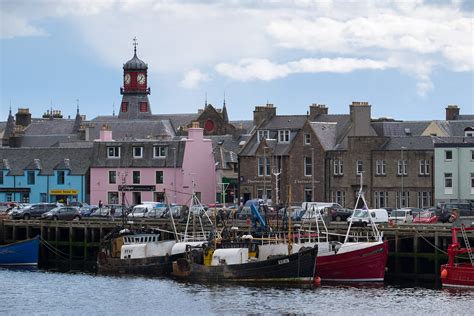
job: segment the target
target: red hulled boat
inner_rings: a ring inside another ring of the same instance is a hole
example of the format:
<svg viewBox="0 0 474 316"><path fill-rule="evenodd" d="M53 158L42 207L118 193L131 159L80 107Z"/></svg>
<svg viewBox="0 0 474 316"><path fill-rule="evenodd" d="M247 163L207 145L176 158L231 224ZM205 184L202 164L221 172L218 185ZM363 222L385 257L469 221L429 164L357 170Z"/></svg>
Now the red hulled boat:
<svg viewBox="0 0 474 316"><path fill-rule="evenodd" d="M467 231L474 231L474 227L465 228L463 224L461 227L452 228L452 244L449 245L448 252L449 259L447 264L441 265L441 281L443 286L448 287L459 287L474 288L474 254L472 251L467 234ZM455 257L462 254L467 254L469 258L469 262L461 263L455 263ZM463 248L457 238L457 232L461 232L466 246Z"/></svg>

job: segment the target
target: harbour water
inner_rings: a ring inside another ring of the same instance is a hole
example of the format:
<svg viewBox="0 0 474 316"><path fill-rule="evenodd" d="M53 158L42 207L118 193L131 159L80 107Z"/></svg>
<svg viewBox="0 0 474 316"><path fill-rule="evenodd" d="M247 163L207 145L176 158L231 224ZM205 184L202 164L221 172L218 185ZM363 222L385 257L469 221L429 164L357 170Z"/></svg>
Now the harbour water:
<svg viewBox="0 0 474 316"><path fill-rule="evenodd" d="M210 315L261 314L265 315L294 314L325 314L354 315L367 314L384 315L388 314L421 315L472 314L474 310L474 290L440 289L416 286L372 285L325 285L312 289L272 287L203 285L180 283L173 280L136 277L107 277L81 273L67 273L0 269L0 290L1 296L0 315L176 315Z"/></svg>

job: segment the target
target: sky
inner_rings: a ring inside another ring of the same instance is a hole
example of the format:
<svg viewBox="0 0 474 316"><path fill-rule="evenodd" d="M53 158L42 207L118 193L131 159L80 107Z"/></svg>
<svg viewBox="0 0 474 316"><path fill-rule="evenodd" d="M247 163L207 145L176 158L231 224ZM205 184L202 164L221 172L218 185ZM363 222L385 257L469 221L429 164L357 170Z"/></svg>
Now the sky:
<svg viewBox="0 0 474 316"><path fill-rule="evenodd" d="M474 114L474 0L335 1L331 0L215 0L79 0L0 0L0 54L1 62L0 121L6 121L10 105L14 114L18 108L28 107L35 118L52 107L73 118L79 103L80 111L90 119L98 115L110 115L119 108L124 63L133 57L132 38L137 37L137 56L148 64L148 82L151 89L150 102L153 114L194 113L207 102L221 108L225 97L230 120L251 120L255 106L272 103L280 115L305 115L312 103L327 105L330 114L348 114L351 101L365 101L372 105L372 117L390 117L406 120L441 120L445 118L445 106L456 103L461 109L461 114Z"/></svg>

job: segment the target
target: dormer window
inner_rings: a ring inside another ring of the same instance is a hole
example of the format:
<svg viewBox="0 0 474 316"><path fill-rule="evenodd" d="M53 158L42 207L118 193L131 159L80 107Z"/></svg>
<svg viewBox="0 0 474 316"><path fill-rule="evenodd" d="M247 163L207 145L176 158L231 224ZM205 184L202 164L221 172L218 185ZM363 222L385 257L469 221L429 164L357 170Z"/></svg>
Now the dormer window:
<svg viewBox="0 0 474 316"><path fill-rule="evenodd" d="M257 141L259 142L263 140L264 139L268 139L269 137L269 130L258 130L257 135Z"/></svg>
<svg viewBox="0 0 474 316"><path fill-rule="evenodd" d="M153 157L156 158L165 158L166 156L166 151L167 153L166 147L162 146L154 146L153 149Z"/></svg>
<svg viewBox="0 0 474 316"><path fill-rule="evenodd" d="M143 158L143 147L133 147L133 157L136 158Z"/></svg>
<svg viewBox="0 0 474 316"><path fill-rule="evenodd" d="M474 137L474 127L468 127L464 129L465 135L465 137Z"/></svg>
<svg viewBox="0 0 474 316"><path fill-rule="evenodd" d="M278 142L284 143L288 143L290 140L290 131L288 130L279 130L278 133Z"/></svg>
<svg viewBox="0 0 474 316"><path fill-rule="evenodd" d="M311 134L307 133L305 133L304 136L304 145L310 145L311 143Z"/></svg>
<svg viewBox="0 0 474 316"><path fill-rule="evenodd" d="M107 158L120 158L120 147L116 146L111 146L107 147Z"/></svg>

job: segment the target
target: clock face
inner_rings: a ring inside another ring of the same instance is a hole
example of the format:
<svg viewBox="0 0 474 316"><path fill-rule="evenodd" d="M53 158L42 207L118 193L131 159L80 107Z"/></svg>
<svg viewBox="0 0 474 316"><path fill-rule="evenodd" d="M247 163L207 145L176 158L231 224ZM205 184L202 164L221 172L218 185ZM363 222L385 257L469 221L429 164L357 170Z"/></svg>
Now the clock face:
<svg viewBox="0 0 474 316"><path fill-rule="evenodd" d="M125 74L124 79L124 81L126 85L130 84L131 78L130 74L126 73L128 74Z"/></svg>
<svg viewBox="0 0 474 316"><path fill-rule="evenodd" d="M137 82L140 84L144 84L145 82L145 75L141 73L139 74L138 74L137 78Z"/></svg>

